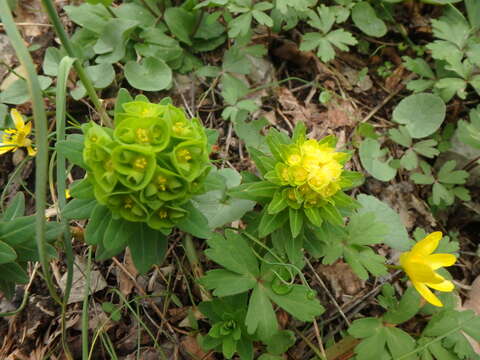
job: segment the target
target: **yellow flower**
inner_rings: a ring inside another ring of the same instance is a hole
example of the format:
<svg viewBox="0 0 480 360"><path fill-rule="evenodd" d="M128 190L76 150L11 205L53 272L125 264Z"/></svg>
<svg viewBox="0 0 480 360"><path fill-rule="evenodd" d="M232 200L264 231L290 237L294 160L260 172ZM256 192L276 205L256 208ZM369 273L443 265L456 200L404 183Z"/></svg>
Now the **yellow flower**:
<svg viewBox="0 0 480 360"><path fill-rule="evenodd" d="M26 125L22 116L16 109L11 109L11 116L14 121L15 129L8 129L3 131L2 138L0 142L0 155L6 153L10 151L15 151L22 147L26 148L30 156L34 156L36 152L32 147L32 143L28 136L31 132L31 124L29 121Z"/></svg>
<svg viewBox="0 0 480 360"><path fill-rule="evenodd" d="M434 305L440 307L444 305L438 298L429 288L444 292L448 292L453 291L454 285L451 281L447 280L434 271L440 268L453 265L456 261L456 257L451 254L432 254L438 246L442 236L442 232L433 232L413 246L411 251L403 253L400 257L400 264L410 279L413 285L425 300Z"/></svg>

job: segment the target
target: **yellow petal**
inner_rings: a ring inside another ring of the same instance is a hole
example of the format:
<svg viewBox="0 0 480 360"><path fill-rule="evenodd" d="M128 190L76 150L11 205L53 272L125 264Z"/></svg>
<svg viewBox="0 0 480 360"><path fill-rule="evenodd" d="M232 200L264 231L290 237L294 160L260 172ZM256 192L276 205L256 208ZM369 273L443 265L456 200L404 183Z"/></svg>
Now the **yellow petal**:
<svg viewBox="0 0 480 360"><path fill-rule="evenodd" d="M10 151L15 149L17 147L15 146L8 145L2 144L0 142L0 155L4 154Z"/></svg>
<svg viewBox="0 0 480 360"><path fill-rule="evenodd" d="M456 257L452 254L433 254L426 257L425 261L431 268L435 270L441 267L445 267L452 266L456 261Z"/></svg>
<svg viewBox="0 0 480 360"><path fill-rule="evenodd" d="M434 250L438 247L438 244L442 237L442 233L440 232L434 232L430 234L413 246L412 251L414 253L417 255L426 256L432 254Z"/></svg>
<svg viewBox="0 0 480 360"><path fill-rule="evenodd" d="M422 263L412 262L408 262L403 266L407 274L413 282L419 282L440 283L444 281L444 278L433 271L433 269L427 265Z"/></svg>
<svg viewBox="0 0 480 360"><path fill-rule="evenodd" d="M454 290L455 286L452 282L448 280L444 280L443 282L435 284L431 283L426 283L427 286L439 291L446 292L450 292Z"/></svg>
<svg viewBox="0 0 480 360"><path fill-rule="evenodd" d="M28 155L33 157L34 156L36 155L37 151L32 148L32 146L27 146Z"/></svg>
<svg viewBox="0 0 480 360"><path fill-rule="evenodd" d="M415 288L425 300L435 306L442 307L443 307L443 304L438 298L424 283L416 282L412 282Z"/></svg>
<svg viewBox="0 0 480 360"><path fill-rule="evenodd" d="M17 109L12 109L10 113L16 128L19 129L19 130L24 128L25 124L22 116L18 111Z"/></svg>
<svg viewBox="0 0 480 360"><path fill-rule="evenodd" d="M31 128L32 124L31 122L27 122L23 130L25 134L25 136L28 136L31 132Z"/></svg>

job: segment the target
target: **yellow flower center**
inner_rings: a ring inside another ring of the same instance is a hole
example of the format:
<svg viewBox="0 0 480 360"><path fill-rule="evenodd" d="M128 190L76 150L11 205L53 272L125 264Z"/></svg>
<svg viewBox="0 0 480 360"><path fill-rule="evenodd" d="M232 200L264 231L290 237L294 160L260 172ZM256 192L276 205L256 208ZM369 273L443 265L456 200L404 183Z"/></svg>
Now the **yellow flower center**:
<svg viewBox="0 0 480 360"><path fill-rule="evenodd" d="M136 136L138 141L142 143L148 143L150 142L149 131L146 129L142 128L138 128L136 131Z"/></svg>
<svg viewBox="0 0 480 360"><path fill-rule="evenodd" d="M184 135L184 134L188 133L189 130L183 122L175 122L172 127L173 132L177 135Z"/></svg>
<svg viewBox="0 0 480 360"><path fill-rule="evenodd" d="M158 216L162 219L163 219L167 218L168 214L167 210L162 209L158 212Z"/></svg>
<svg viewBox="0 0 480 360"><path fill-rule="evenodd" d="M127 209L131 209L133 206L133 202L131 198L125 198L124 201L124 208Z"/></svg>
<svg viewBox="0 0 480 360"><path fill-rule="evenodd" d="M167 179L164 177L160 175L157 178L157 182L158 186L161 191L165 191L166 189Z"/></svg>
<svg viewBox="0 0 480 360"><path fill-rule="evenodd" d="M289 165L299 165L302 159L300 155L296 154L293 154L288 157L287 161Z"/></svg>
<svg viewBox="0 0 480 360"><path fill-rule="evenodd" d="M288 198L293 201L296 201L297 200L295 194L294 190L292 189L291 188L288 192Z"/></svg>
<svg viewBox="0 0 480 360"><path fill-rule="evenodd" d="M94 143L96 143L98 141L98 137L96 135L92 135L90 138L90 141Z"/></svg>
<svg viewBox="0 0 480 360"><path fill-rule="evenodd" d="M134 168L136 168L138 170L144 170L148 163L146 158L144 157L138 157L134 162Z"/></svg>
<svg viewBox="0 0 480 360"><path fill-rule="evenodd" d="M181 149L178 153L178 159L183 162L187 162L191 160L192 158L190 151L186 149Z"/></svg>

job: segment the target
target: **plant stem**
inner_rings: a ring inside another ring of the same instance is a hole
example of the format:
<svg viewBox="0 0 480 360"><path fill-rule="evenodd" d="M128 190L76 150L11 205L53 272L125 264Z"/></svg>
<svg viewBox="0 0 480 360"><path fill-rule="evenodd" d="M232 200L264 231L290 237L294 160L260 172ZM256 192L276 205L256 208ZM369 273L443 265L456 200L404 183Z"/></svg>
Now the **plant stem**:
<svg viewBox="0 0 480 360"><path fill-rule="evenodd" d="M56 179L57 183L58 213L60 216L60 220L64 230L63 236L67 267L67 275L63 298L61 324L62 326L62 341L66 354L71 356L66 339L66 309L72 286L73 278L73 269L74 261L72 244L68 221L62 216L62 212L66 204L66 178L67 174L66 167L66 158L60 151L57 155ZM64 140L65 136L66 93L67 79L74 59L69 57L64 57L59 64L56 95L56 141Z"/></svg>
<svg viewBox="0 0 480 360"><path fill-rule="evenodd" d="M191 235L185 234L182 240L183 247L186 255L189 261L192 268L193 273L196 279L198 279L203 276L203 271L200 264L195 247L193 243ZM199 286L200 291L204 300L207 300L213 298L209 291L202 286L197 283Z"/></svg>
<svg viewBox="0 0 480 360"><path fill-rule="evenodd" d="M62 302L56 291L52 281L46 249L45 228L46 230L45 218L47 187L48 163L48 126L41 89L34 64L27 48L16 26L7 2L7 0L0 0L0 16L7 34L20 62L27 72L27 82L32 101L32 105L36 135L36 144L38 151L36 157L35 193L36 207L36 221L35 225L36 241L39 257L47 286L52 297L55 301L61 304Z"/></svg>
<svg viewBox="0 0 480 360"><path fill-rule="evenodd" d="M74 66L77 73L87 92L90 99L99 113L102 120L108 127L113 127L112 121L105 110L99 98L91 81L81 63L75 51L61 22L52 0L41 0L61 42L66 51L69 56L76 59Z"/></svg>
<svg viewBox="0 0 480 360"><path fill-rule="evenodd" d="M82 309L82 316L81 320L82 326L81 325L82 348L82 360L89 360L89 340L88 336L89 332L89 310L88 305L90 290L90 282L91 268L92 246L89 246L88 249L87 262L85 270L84 268L85 284L84 295Z"/></svg>

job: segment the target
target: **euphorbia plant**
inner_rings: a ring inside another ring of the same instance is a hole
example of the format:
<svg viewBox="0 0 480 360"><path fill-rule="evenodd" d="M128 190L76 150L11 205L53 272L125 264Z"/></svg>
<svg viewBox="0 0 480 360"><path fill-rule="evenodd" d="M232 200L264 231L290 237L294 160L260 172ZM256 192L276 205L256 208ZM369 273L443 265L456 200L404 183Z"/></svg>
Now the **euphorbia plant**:
<svg viewBox="0 0 480 360"><path fill-rule="evenodd" d="M359 173L346 170L344 166L351 156L347 153L335 151L336 137L328 136L318 141L314 139L307 139L305 124L298 122L295 128L292 138L272 128L266 137L267 143L271 154L262 153L254 149L249 150L263 178L253 182L246 183L231 191L234 196L256 200L265 205L259 227L260 236L266 236L284 225L289 220L291 234L294 238L298 236L306 223L316 227L321 226L324 221L337 225L343 225L342 212L356 207L356 202L342 191L357 185L362 178Z"/></svg>
<svg viewBox="0 0 480 360"><path fill-rule="evenodd" d="M131 248L135 263L141 270L146 271L153 263L161 261L165 250L166 241L165 237L176 226L199 237L208 237L210 232L205 217L190 204L191 197L202 192L204 180L211 167L208 156L209 146L206 131L198 119L188 119L183 111L166 101L159 104L150 103L147 98L140 96L133 100L127 92L123 91L119 95L115 111L115 123L113 129L90 122L80 126L84 136L73 135L65 142L60 142L59 151L63 151L72 161L86 169L86 177L72 186L71 193L75 199L64 209L65 216L76 219L91 218L86 230L86 242L97 246L97 258L106 259L122 251L127 245ZM152 252L142 251L145 247Z"/></svg>

